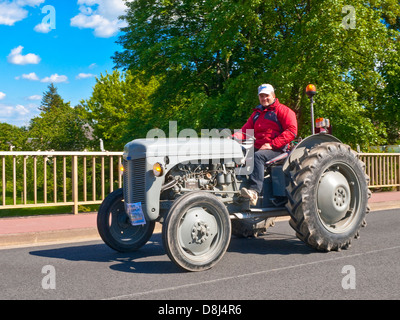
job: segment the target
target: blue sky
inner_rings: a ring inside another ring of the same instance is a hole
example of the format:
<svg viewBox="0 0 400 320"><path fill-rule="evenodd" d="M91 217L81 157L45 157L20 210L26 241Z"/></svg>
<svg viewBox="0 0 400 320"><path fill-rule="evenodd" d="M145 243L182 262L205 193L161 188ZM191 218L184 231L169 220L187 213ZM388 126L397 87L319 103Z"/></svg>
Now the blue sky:
<svg viewBox="0 0 400 320"><path fill-rule="evenodd" d="M123 0L0 0L0 122L4 122L18 126L27 126L30 119L39 114L38 108L43 94L52 81L65 102L71 101L71 106L77 105L80 100L90 98L96 79L101 73L112 72L114 65L111 58L115 51L122 49L115 42L118 38L120 28L125 25L123 21L118 20L118 16L124 13L125 7Z"/></svg>

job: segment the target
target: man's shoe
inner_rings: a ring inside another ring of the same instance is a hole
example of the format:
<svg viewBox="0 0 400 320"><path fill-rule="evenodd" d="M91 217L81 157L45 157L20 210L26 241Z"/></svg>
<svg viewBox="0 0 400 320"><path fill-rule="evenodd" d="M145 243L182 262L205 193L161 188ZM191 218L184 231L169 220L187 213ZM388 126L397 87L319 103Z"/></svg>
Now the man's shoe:
<svg viewBox="0 0 400 320"><path fill-rule="evenodd" d="M254 190L243 188L241 190L241 196L245 198L249 198L250 200L250 205L255 206L257 204L258 198L258 193Z"/></svg>

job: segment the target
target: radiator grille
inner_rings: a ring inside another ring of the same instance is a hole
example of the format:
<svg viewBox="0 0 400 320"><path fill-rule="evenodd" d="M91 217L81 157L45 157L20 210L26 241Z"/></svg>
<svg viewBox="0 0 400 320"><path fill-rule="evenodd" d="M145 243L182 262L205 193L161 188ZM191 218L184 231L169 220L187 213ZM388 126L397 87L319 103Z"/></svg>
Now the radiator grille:
<svg viewBox="0 0 400 320"><path fill-rule="evenodd" d="M134 203L141 202L143 210L145 210L145 180L146 166L146 162L145 158L141 158L143 159L126 160L125 159L123 163L124 167L124 173L123 177L124 185L124 198L126 203Z"/></svg>

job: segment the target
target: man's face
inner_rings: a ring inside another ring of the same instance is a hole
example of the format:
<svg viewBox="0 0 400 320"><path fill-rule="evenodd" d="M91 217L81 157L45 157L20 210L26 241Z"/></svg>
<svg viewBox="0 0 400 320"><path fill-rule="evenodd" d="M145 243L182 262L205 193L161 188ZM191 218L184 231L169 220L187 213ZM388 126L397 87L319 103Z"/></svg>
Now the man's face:
<svg viewBox="0 0 400 320"><path fill-rule="evenodd" d="M264 107L268 106L273 103L275 98L275 94L273 93L270 94L262 93L260 95L259 93L259 98L260 104Z"/></svg>

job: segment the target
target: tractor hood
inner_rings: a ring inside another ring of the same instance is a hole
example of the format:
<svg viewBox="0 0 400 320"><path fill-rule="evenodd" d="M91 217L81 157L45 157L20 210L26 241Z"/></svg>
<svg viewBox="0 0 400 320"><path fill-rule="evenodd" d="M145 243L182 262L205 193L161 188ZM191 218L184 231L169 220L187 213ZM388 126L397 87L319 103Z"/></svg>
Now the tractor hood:
<svg viewBox="0 0 400 320"><path fill-rule="evenodd" d="M243 157L243 153L240 144L233 140L225 138L155 138L153 139L140 139L134 140L126 145L124 149L124 159L129 160L152 157L162 157L167 156L172 157L176 156L194 159L202 159L206 158L215 159L234 159L240 161Z"/></svg>

